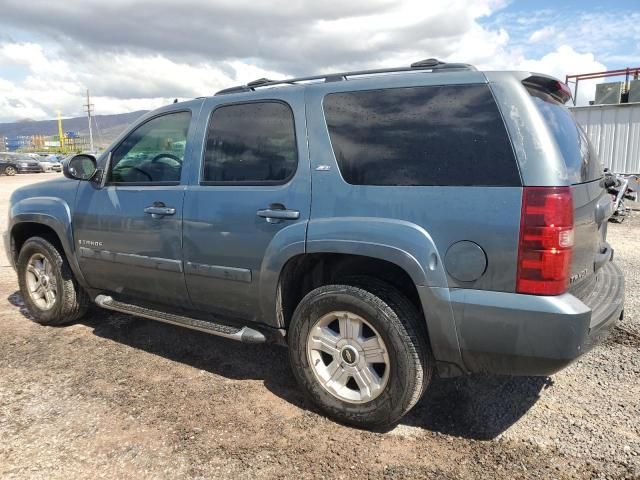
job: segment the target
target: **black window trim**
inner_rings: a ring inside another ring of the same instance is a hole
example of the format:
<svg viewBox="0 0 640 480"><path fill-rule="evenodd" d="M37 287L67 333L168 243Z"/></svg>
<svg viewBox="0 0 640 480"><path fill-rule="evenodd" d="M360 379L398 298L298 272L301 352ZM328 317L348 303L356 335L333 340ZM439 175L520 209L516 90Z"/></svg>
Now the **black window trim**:
<svg viewBox="0 0 640 480"><path fill-rule="evenodd" d="M499 103L489 82L474 82L422 84L416 85L398 86L371 88L361 88L330 91L325 93L322 97L320 105L326 138L330 146L331 155L335 162L340 179L347 185L363 187L392 188L415 188L434 187L453 188L480 187L503 188L522 187L524 184L520 165L511 135ZM354 184L347 181L343 174L335 152L332 143L326 116L325 103L326 98L332 94L364 92L426 87L446 87L449 86L485 86L489 89L490 94L494 101L514 159L518 176L519 185L413 185L384 185Z"/></svg>
<svg viewBox="0 0 640 480"><path fill-rule="evenodd" d="M134 132L144 125L155 119L165 116L178 113L189 113L190 115L189 124L185 141L185 157L189 140L189 135L193 118L193 110L186 108L183 109L166 111L158 113L138 124L132 129L112 148L108 152L109 160L108 170L106 173L108 179L109 179L113 165L111 158L113 152L121 146L130 136ZM183 170L181 167L181 180L177 181L142 182L114 182L106 181L104 186L178 186L182 184L182 176Z"/></svg>
<svg viewBox="0 0 640 480"><path fill-rule="evenodd" d="M286 101L279 99L254 99L256 100L240 101L227 103L223 103L216 105L209 115L205 132L204 140L200 164L199 181L199 186L243 186L247 187L254 186L276 186L285 185L291 181L298 171L300 159L296 126L296 118L292 106ZM225 107L257 103L279 103L287 107L290 111L293 122L293 126L295 153L296 158L295 167L286 179L275 181L213 181L203 180L205 167L205 158L207 150L208 137L213 116L218 109Z"/></svg>

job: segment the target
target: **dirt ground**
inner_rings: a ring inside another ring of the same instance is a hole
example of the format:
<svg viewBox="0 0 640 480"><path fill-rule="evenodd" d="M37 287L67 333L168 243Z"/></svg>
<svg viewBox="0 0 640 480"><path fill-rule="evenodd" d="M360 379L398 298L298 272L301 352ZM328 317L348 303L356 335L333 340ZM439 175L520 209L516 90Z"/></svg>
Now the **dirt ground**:
<svg viewBox="0 0 640 480"><path fill-rule="evenodd" d="M0 477L5 478L269 478L640 478L640 211L635 218L609 228L609 238L627 278L626 318L606 342L552 378L473 377L455 380L435 379L420 404L395 428L382 432L362 431L334 423L318 413L297 388L288 365L287 350L273 346L249 346L155 322L103 311L93 311L79 323L61 328L44 327L30 321L21 301L14 272L0 253ZM47 174L0 177L0 231L5 229L8 196L16 186L43 179Z"/></svg>

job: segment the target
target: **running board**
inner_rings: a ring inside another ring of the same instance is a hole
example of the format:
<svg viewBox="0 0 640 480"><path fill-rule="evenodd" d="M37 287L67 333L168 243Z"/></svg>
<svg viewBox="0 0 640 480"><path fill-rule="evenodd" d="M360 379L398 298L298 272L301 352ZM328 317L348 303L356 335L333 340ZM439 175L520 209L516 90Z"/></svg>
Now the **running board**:
<svg viewBox="0 0 640 480"><path fill-rule="evenodd" d="M159 311L150 309L136 305L124 303L113 299L111 296L100 294L95 299L95 303L99 306L107 309L150 319L191 329L246 343L256 344L266 342L266 337L260 332L246 326L239 328L227 325L205 321L184 316Z"/></svg>

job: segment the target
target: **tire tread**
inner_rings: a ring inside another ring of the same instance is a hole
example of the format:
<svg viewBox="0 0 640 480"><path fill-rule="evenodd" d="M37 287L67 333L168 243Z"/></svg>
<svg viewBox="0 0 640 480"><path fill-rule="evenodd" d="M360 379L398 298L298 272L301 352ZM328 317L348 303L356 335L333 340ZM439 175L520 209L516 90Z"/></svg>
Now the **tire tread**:
<svg viewBox="0 0 640 480"><path fill-rule="evenodd" d="M426 336L426 328L421 326L425 321L417 308L396 288L375 278L360 276L340 278L336 283L319 287L310 292L301 300L294 313L290 331L290 357L295 376L304 389L321 408L332 417L342 422L360 427L371 428L385 427L396 422L410 410L419 401L430 381L433 369L433 363ZM398 374L404 388L404 392L391 392L388 404L378 412L364 409L361 405L350 405L336 401L327 402L314 393L317 382L311 375L301 373L304 363L300 356L306 354L304 343L306 338L301 331L304 326L303 310L315 299L337 294L352 296L372 306L389 321L389 326L402 344L405 357L403 362L398 362L396 368L407 364L410 374L406 372Z"/></svg>
<svg viewBox="0 0 640 480"><path fill-rule="evenodd" d="M35 321L41 324L55 326L74 322L81 318L86 312L90 303L88 295L75 278L66 258L56 245L57 239L46 236L35 236L30 238L23 244L18 258L17 267L19 282L25 304L30 304L25 295L26 288L23 269L25 264L28 260L27 256L30 249L34 249L48 255L60 272L62 284L58 289L60 306L53 307L58 311L52 316L42 314L33 308L29 309Z"/></svg>

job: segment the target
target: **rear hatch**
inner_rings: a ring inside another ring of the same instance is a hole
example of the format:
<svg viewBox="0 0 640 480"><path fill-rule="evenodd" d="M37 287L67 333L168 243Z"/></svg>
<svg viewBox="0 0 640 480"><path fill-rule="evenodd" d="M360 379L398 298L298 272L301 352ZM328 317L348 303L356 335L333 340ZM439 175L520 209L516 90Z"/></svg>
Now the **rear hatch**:
<svg viewBox="0 0 640 480"><path fill-rule="evenodd" d="M610 259L612 252L606 241L607 220L611 212L611 200L602 182L603 167L585 133L575 120L571 112L563 104L567 97L559 94L545 85L524 82L527 88L555 139L564 159L571 186L574 209L575 244L573 249L569 292L579 298L584 299L590 294L595 285L596 277L595 273ZM554 81L558 89L564 85ZM567 93L564 89L560 93Z"/></svg>

